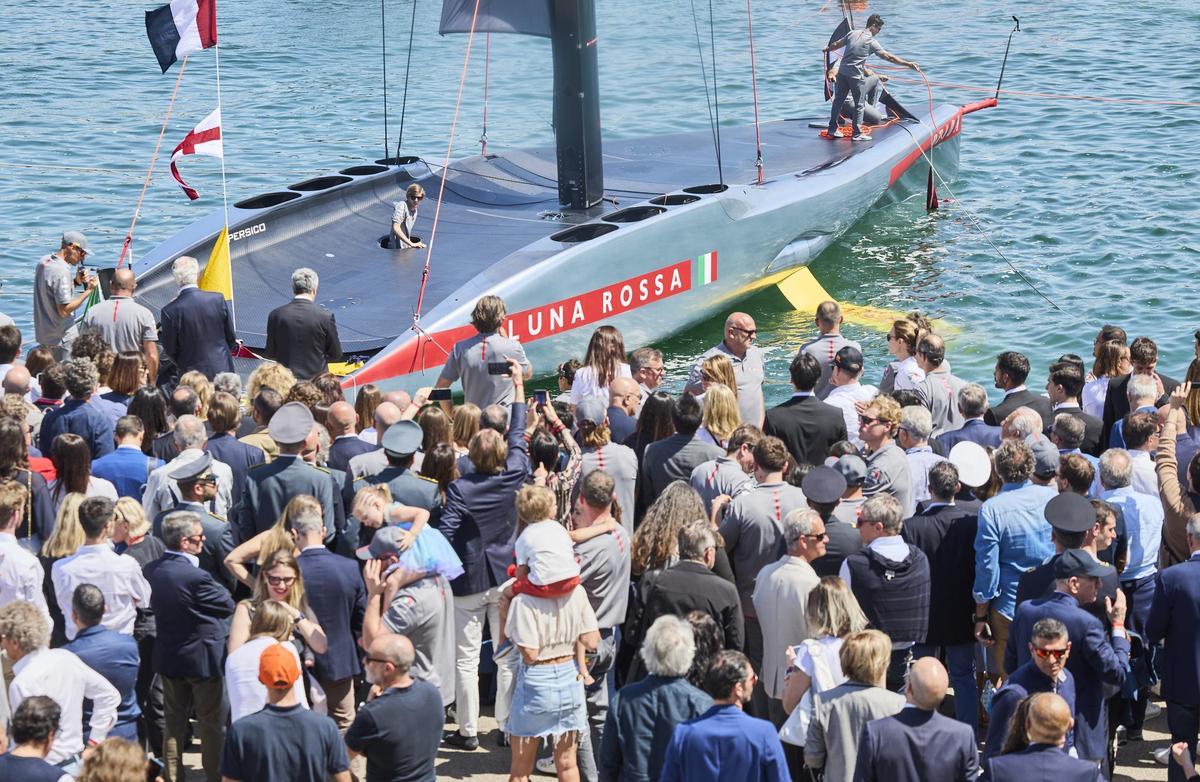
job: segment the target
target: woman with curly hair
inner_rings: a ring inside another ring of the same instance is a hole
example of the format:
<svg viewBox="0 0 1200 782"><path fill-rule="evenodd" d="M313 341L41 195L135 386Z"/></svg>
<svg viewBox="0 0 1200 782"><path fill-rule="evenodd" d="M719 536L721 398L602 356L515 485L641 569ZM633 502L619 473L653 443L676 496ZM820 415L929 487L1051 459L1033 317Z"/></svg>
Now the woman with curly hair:
<svg viewBox="0 0 1200 782"><path fill-rule="evenodd" d="M252 371L246 383L247 398L252 402L264 386L273 389L282 397L286 398L296 382L296 378L288 368L276 362L265 362Z"/></svg>
<svg viewBox="0 0 1200 782"><path fill-rule="evenodd" d="M145 782L148 776L149 764L145 751L137 743L117 737L110 737L94 747L85 757L80 775L76 778L76 782Z"/></svg>

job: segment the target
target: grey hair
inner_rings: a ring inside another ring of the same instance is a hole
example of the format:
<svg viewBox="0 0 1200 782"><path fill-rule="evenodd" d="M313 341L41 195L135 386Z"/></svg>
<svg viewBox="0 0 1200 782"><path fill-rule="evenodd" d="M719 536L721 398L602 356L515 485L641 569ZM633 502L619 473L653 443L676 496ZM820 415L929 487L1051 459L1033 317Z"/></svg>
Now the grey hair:
<svg viewBox="0 0 1200 782"><path fill-rule="evenodd" d="M1127 450L1117 448L1112 448L1105 451L1100 458L1100 480L1103 487L1110 490L1130 486L1132 477L1132 461Z"/></svg>
<svg viewBox="0 0 1200 782"><path fill-rule="evenodd" d="M183 539L191 535L194 528L202 523L200 517L197 513L190 511L173 511L164 517L161 527L163 541L167 548L174 551L180 551Z"/></svg>
<svg viewBox="0 0 1200 782"><path fill-rule="evenodd" d="M96 390L99 384L99 374L95 364L91 360L84 358L73 358L64 363L64 385L74 399L85 399Z"/></svg>
<svg viewBox="0 0 1200 782"><path fill-rule="evenodd" d="M310 509L304 508L289 519L289 526L299 535L307 535L315 533L324 535L324 520L322 515Z"/></svg>
<svg viewBox="0 0 1200 782"><path fill-rule="evenodd" d="M179 417L176 422L173 434L174 441L181 451L200 447L205 441L207 436L204 424L199 418L193 415L185 415Z"/></svg>
<svg viewBox="0 0 1200 782"><path fill-rule="evenodd" d="M221 372L216 375L213 380L214 391L227 393L231 395L236 399L240 400L243 393L243 387L241 379L235 372Z"/></svg>
<svg viewBox="0 0 1200 782"><path fill-rule="evenodd" d="M897 499L890 494L880 493L869 498L860 508L860 520L869 523L881 523L885 533L889 535L896 535L901 533L903 511Z"/></svg>
<svg viewBox="0 0 1200 782"><path fill-rule="evenodd" d="M786 545L789 549L802 537L812 534L814 522L820 520L820 513L808 508L793 509L786 515L783 521L783 534Z"/></svg>
<svg viewBox="0 0 1200 782"><path fill-rule="evenodd" d="M657 349L649 347L643 347L634 350L630 356L630 367L631 373L635 373L646 366L652 361L663 361L663 354Z"/></svg>
<svg viewBox="0 0 1200 782"><path fill-rule="evenodd" d="M1141 399L1157 399L1158 395L1157 386L1153 377L1145 375L1135 375L1131 376L1127 385L1127 396L1132 402Z"/></svg>
<svg viewBox="0 0 1200 782"><path fill-rule="evenodd" d="M0 607L0 635L20 648L24 654L29 654L39 649L48 647L50 640L50 629L40 610L29 601L16 600Z"/></svg>
<svg viewBox="0 0 1200 782"><path fill-rule="evenodd" d="M177 285L180 287L197 284L199 273L199 264L195 257L187 256L180 256L172 263L172 275Z"/></svg>
<svg viewBox="0 0 1200 782"><path fill-rule="evenodd" d="M678 678L686 675L690 670L695 654L695 642L693 629L689 622L671 613L658 617L646 632L644 640L639 652L648 672L653 675L672 678Z"/></svg>
<svg viewBox="0 0 1200 782"><path fill-rule="evenodd" d="M1032 628L1030 641L1037 639L1052 640L1069 637L1068 631L1064 623L1057 619L1050 617L1046 617L1036 622Z"/></svg>
<svg viewBox="0 0 1200 782"><path fill-rule="evenodd" d="M933 431L933 425L931 413L928 409L920 405L910 405L902 408L901 413L900 429L904 430L914 439L920 441L927 441Z"/></svg>
<svg viewBox="0 0 1200 782"><path fill-rule="evenodd" d="M1194 513L1189 519L1186 526L1186 530L1187 534L1196 539L1200 540L1200 513Z"/></svg>
<svg viewBox="0 0 1200 782"><path fill-rule="evenodd" d="M293 294L297 295L302 294L312 294L317 290L319 282L318 275L312 268L302 267L293 272L291 279Z"/></svg>
<svg viewBox="0 0 1200 782"><path fill-rule="evenodd" d="M702 560L706 551L715 548L715 538L708 522L703 520L698 520L693 522L684 524L680 529L677 536L678 546L678 555L681 560Z"/></svg>
<svg viewBox="0 0 1200 782"><path fill-rule="evenodd" d="M1033 434L1043 431L1043 422L1039 413L1031 408L1022 406L1013 411L1004 422L1005 426L1013 435L1017 435L1023 440Z"/></svg>
<svg viewBox="0 0 1200 782"><path fill-rule="evenodd" d="M986 391L978 384L970 383L961 388L958 394L958 409L965 418L978 418L983 416L988 408L988 399Z"/></svg>
<svg viewBox="0 0 1200 782"><path fill-rule="evenodd" d="M1086 431L1085 423L1082 419L1070 414L1060 413L1055 417L1051 433L1057 435L1061 448L1068 450L1079 448L1084 438Z"/></svg>

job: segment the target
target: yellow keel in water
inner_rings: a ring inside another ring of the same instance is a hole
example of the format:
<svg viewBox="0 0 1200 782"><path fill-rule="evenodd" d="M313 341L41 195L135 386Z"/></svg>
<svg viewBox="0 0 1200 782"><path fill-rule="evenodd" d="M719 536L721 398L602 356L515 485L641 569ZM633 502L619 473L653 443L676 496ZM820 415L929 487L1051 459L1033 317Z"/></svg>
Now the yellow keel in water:
<svg viewBox="0 0 1200 782"><path fill-rule="evenodd" d="M777 284L780 291L797 311L814 313L821 302L835 299L827 292L808 267L803 267ZM883 331L889 330L895 320L903 319L907 313L896 310L839 302L843 316L846 322ZM953 327L940 319L934 322L935 328L941 335L953 331Z"/></svg>

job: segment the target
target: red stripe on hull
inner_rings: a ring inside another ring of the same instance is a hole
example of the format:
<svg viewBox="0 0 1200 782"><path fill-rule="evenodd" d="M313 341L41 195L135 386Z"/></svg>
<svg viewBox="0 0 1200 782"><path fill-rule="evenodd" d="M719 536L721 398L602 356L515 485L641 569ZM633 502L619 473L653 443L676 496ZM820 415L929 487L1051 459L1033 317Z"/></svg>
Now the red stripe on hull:
<svg viewBox="0 0 1200 782"><path fill-rule="evenodd" d="M889 182L889 187L893 185L922 155L933 147L959 134L962 128L962 117L964 112L961 108L957 113L940 126L934 134L920 145L919 149L915 149L893 167L890 173Z"/></svg>

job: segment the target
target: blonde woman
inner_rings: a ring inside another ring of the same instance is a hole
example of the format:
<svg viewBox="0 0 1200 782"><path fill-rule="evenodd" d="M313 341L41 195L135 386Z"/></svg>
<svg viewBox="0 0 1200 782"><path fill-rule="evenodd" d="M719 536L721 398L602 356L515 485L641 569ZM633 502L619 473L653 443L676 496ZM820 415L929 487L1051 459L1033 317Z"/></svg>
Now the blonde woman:
<svg viewBox="0 0 1200 782"><path fill-rule="evenodd" d="M206 420L208 408L214 393L213 385L203 373L197 370L192 370L185 373L180 377L179 384L192 389L197 395L199 402L196 416L202 420Z"/></svg>
<svg viewBox="0 0 1200 782"><path fill-rule="evenodd" d="M391 247L395 249L418 249L426 247L420 237L413 235L412 230L416 220L420 204L426 196L424 188L419 184L414 183L407 188L405 199L394 203L391 234L392 238Z"/></svg>
<svg viewBox="0 0 1200 782"><path fill-rule="evenodd" d="M55 648L66 643L64 618L58 605L57 596L51 578L53 564L62 558L73 555L85 541L85 534L79 520L79 507L86 497L83 493L71 492L64 497L59 508L52 533L45 541L38 558L44 570L43 590L53 625L50 645Z"/></svg>
<svg viewBox="0 0 1200 782"><path fill-rule="evenodd" d="M452 441L456 454L461 457L467 455L469 444L472 438L479 429L481 408L471 403L466 403L455 408L452 415Z"/></svg>
<svg viewBox="0 0 1200 782"><path fill-rule="evenodd" d="M829 688L841 684L847 679L838 660L843 641L849 634L867 628L867 619L849 587L839 577L827 576L822 578L809 594L805 614L811 638L803 643L788 650L789 667L782 699L783 709L790 714L799 705L811 714L814 676ZM827 671L830 678L824 679Z"/></svg>
<svg viewBox="0 0 1200 782"><path fill-rule="evenodd" d="M249 629L250 636L246 643L228 655L225 664L225 684L230 710L230 722L235 721L246 715L259 711L266 705L267 697L266 688L259 680L259 659L265 648L280 643L293 653L299 666L301 661L299 653L291 642L294 626L292 618L284 604L273 601L266 601L260 605L255 613ZM303 680L299 677L293 685L293 691L298 701L305 708L309 708Z"/></svg>
<svg viewBox="0 0 1200 782"><path fill-rule="evenodd" d="M84 760L81 770L76 778L77 782L144 782L148 777L149 766L145 751L137 743L116 737L110 737L91 749Z"/></svg>
<svg viewBox="0 0 1200 782"><path fill-rule="evenodd" d="M151 535L151 525L140 502L130 497L122 497L115 504L112 540L117 553L131 556L143 566L159 558L165 552L165 546L160 539Z"/></svg>
<svg viewBox="0 0 1200 782"><path fill-rule="evenodd" d="M741 423L740 414L736 394L730 387L720 383L713 383L708 386L704 395L702 425L697 434L698 439L714 444L724 449L731 434Z"/></svg>
<svg viewBox="0 0 1200 782"><path fill-rule="evenodd" d="M263 387L268 387L279 393L285 399L296 383L296 379L292 372L285 366L276 362L264 362L251 373L247 381L246 388L247 397L251 404Z"/></svg>
<svg viewBox="0 0 1200 782"><path fill-rule="evenodd" d="M906 319L895 320L887 336L888 352L897 359L892 389L897 390L913 390L925 379L925 373L916 363L917 345L925 332L914 320Z"/></svg>
<svg viewBox="0 0 1200 782"><path fill-rule="evenodd" d="M735 400L737 399L737 382L732 364L728 357L718 353L702 360L700 368L701 385L706 393L712 384L721 384L732 390ZM705 394L700 394L701 398Z"/></svg>
<svg viewBox="0 0 1200 782"><path fill-rule="evenodd" d="M303 511L308 510L323 515L323 508L317 499L309 495L298 495L289 502L274 525L239 545L228 554L224 561L225 567L237 580L251 589L255 589L255 580L247 566L250 561L261 567L271 555L280 550L295 553L295 543L289 531L288 520Z"/></svg>
<svg viewBox="0 0 1200 782"><path fill-rule="evenodd" d="M291 551L281 549L276 551L265 560L254 582L252 599L238 602L232 621L227 651L232 654L249 640L253 617L261 606L269 601L282 606L295 625L295 630L307 649L316 654L323 654L327 649L327 639L324 631L312 617L313 613L307 601L298 563Z"/></svg>

